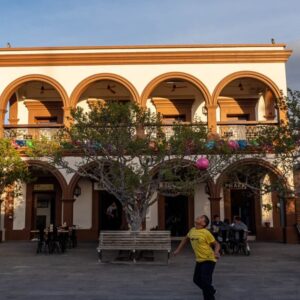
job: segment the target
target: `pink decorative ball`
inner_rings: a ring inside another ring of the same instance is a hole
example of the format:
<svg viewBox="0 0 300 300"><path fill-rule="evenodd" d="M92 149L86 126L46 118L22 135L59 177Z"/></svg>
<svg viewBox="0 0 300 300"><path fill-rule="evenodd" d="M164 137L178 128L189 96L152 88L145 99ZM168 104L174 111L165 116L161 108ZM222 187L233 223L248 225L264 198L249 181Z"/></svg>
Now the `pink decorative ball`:
<svg viewBox="0 0 300 300"><path fill-rule="evenodd" d="M203 157L199 158L196 162L196 167L200 170L204 170L208 169L209 165L209 160L207 158Z"/></svg>
<svg viewBox="0 0 300 300"><path fill-rule="evenodd" d="M230 140L229 142L228 140L228 145L231 149L236 150L239 148L239 144L235 141L234 140Z"/></svg>
<svg viewBox="0 0 300 300"><path fill-rule="evenodd" d="M20 148L19 147L19 145L14 141L12 141L11 144L12 147L16 149Z"/></svg>

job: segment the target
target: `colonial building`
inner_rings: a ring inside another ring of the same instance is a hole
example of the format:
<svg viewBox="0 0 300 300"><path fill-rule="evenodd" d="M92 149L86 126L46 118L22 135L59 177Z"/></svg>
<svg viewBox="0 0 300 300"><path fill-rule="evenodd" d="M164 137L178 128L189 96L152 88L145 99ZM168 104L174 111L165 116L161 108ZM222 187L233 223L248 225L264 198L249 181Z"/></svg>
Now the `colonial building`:
<svg viewBox="0 0 300 300"><path fill-rule="evenodd" d="M251 139L260 125L278 125L283 114L275 103L285 95L287 90L285 64L292 52L282 44L265 44L261 45L189 45L155 46L79 47L29 48L12 48L0 49L0 135L13 138L20 146L26 146L32 137L51 136L60 128L68 125L70 110L78 106L88 109L90 102L104 100L134 101L140 105L162 114L166 126L176 120L191 122L196 119L205 122L210 130L230 139ZM39 225L60 224L64 222L77 225L80 240L96 240L100 229L108 229L107 210L116 199L96 184L90 181L54 168L45 162L24 157L36 179L34 183L20 184L21 194L14 199L8 198L1 204L1 227L3 240L30 239L30 231ZM199 184L192 197L181 196L169 197L157 194L158 201L149 210L145 224L146 229L156 228L171 229L174 236L183 236L192 225L195 216L204 213L210 216L218 213L222 219L240 215L254 236L259 240L266 240L296 242L297 238L295 223L300 223L300 207L295 205L295 199L281 199L274 193L255 197L239 186L224 184L227 174L239 165L231 165L214 182ZM249 158L238 164L259 165L269 170L268 180L285 176L267 160ZM266 212L263 208L268 202L273 209ZM122 211L117 203L119 211L119 223L122 224ZM289 174L288 182L294 179Z"/></svg>

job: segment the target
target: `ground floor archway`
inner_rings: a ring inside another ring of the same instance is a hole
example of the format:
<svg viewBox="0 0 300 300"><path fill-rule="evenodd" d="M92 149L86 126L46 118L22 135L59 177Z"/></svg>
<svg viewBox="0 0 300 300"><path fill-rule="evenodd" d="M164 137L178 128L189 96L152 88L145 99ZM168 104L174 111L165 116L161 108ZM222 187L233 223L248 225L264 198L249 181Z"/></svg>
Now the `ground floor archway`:
<svg viewBox="0 0 300 300"><path fill-rule="evenodd" d="M230 190L231 210L231 217L234 218L235 216L239 216L247 226L251 234L254 235L256 234L257 219L256 212L259 211L258 207L258 204L255 198L255 195L248 189L237 189L235 190Z"/></svg>
<svg viewBox="0 0 300 300"><path fill-rule="evenodd" d="M171 232L171 236L176 237L181 237L186 235L189 229L193 226L194 220L194 197L182 195L170 196L158 195L158 230L168 230Z"/></svg>
<svg viewBox="0 0 300 300"><path fill-rule="evenodd" d="M66 184L63 178L56 169L55 170L45 163L32 161L28 161L29 166L33 180L28 183L16 183L14 188L19 191L13 196L8 195L5 204L5 208L6 212L4 218L4 240L27 240L33 237L32 230L49 227L52 223L55 227L63 224L63 200Z"/></svg>
<svg viewBox="0 0 300 300"><path fill-rule="evenodd" d="M99 237L99 232L102 230L120 230L127 229L126 219L121 204L116 197L107 191L99 184L87 178L83 178L77 175L70 182L71 191L68 192L72 194L74 193L74 189L79 188L80 192L80 195L74 196L73 209L73 223L78 229L78 239L83 240L96 241Z"/></svg>
<svg viewBox="0 0 300 300"><path fill-rule="evenodd" d="M122 228L123 214L123 209L121 204L115 196L109 193L105 190L102 190L98 192L99 209L98 216L99 220L98 221L99 226L98 227L98 231L105 230L121 230Z"/></svg>
<svg viewBox="0 0 300 300"><path fill-rule="evenodd" d="M277 168L270 163L260 159L247 159L235 163L229 166L218 178L215 189L221 200L220 213L223 217L231 222L235 216L239 216L248 227L251 233L258 240L264 241L295 242L298 240L295 226L296 220L296 215L294 210L293 212L288 207L294 206L295 199L291 197L279 195L279 193L273 189L269 192L253 191L240 182L236 181L231 178L232 174L237 170L242 170L246 167L254 171L252 173L258 172L263 169L265 173L264 177L256 180L263 180L268 179L273 186L280 182L287 192L288 190L286 179Z"/></svg>

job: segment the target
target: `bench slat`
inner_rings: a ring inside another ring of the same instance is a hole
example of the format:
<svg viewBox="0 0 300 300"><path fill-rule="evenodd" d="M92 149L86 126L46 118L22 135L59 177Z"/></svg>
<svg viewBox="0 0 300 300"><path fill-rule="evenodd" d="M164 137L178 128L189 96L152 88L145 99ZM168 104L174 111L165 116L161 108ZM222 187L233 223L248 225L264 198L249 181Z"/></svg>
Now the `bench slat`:
<svg viewBox="0 0 300 300"><path fill-rule="evenodd" d="M142 231L138 232L124 231L120 232L112 231L100 231L99 244L98 251L105 250L135 250L156 250L171 251L171 239L169 231Z"/></svg>

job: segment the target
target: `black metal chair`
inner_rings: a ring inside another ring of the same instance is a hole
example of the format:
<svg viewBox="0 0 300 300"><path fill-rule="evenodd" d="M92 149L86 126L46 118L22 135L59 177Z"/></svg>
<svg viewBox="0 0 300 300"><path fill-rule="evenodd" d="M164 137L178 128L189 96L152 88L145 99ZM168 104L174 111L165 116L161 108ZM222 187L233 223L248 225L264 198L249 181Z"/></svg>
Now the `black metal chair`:
<svg viewBox="0 0 300 300"><path fill-rule="evenodd" d="M219 241L221 248L221 254L223 255L225 254L229 254L230 252L229 233L230 231L227 229L223 229L221 228L218 235L217 240Z"/></svg>
<svg viewBox="0 0 300 300"><path fill-rule="evenodd" d="M57 228L55 227L52 232L49 232L48 235L49 253L52 254L56 252L56 253L60 253L62 252L61 243L60 245L60 240L57 233Z"/></svg>
<svg viewBox="0 0 300 300"><path fill-rule="evenodd" d="M229 233L229 247L231 251L232 254L243 254L249 256L250 254L250 248L247 241L247 235L248 235L247 231L243 230L241 230L231 229Z"/></svg>
<svg viewBox="0 0 300 300"><path fill-rule="evenodd" d="M77 246L77 231L75 226L72 226L71 228L70 239L70 243L72 248L76 248Z"/></svg>
<svg viewBox="0 0 300 300"><path fill-rule="evenodd" d="M42 253L49 253L49 249L47 239L45 236L45 229L40 227L38 235L38 240L36 252L37 254Z"/></svg>

